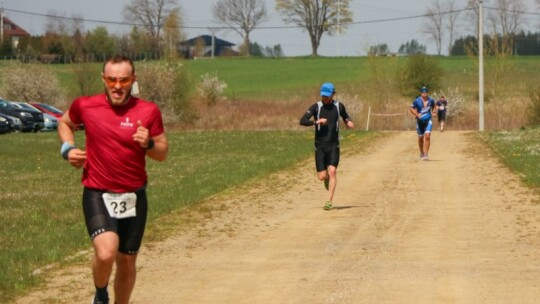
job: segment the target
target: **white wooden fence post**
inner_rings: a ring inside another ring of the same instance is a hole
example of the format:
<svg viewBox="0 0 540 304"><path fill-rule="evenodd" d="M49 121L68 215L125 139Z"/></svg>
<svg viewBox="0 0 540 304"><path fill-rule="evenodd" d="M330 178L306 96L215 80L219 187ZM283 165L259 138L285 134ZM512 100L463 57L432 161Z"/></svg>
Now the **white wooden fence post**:
<svg viewBox="0 0 540 304"><path fill-rule="evenodd" d="M369 129L370 115L371 110L371 106L369 106L368 111L366 126L366 131L370 130Z"/></svg>

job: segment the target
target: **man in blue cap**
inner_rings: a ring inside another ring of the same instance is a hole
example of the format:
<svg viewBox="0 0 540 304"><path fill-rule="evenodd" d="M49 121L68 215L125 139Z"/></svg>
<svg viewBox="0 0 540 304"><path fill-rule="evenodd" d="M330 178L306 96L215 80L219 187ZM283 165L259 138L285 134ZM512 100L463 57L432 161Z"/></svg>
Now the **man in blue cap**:
<svg viewBox="0 0 540 304"><path fill-rule="evenodd" d="M337 183L336 173L340 157L339 134L339 118L341 117L347 128L353 128L354 124L350 117L347 113L345 107L341 102L334 100L335 88L332 83L324 83L321 88L320 92L321 100L311 105L307 111L300 120L300 124L304 126L315 126L315 160L317 173L319 180L323 181L326 189L329 191L329 197L324 207L325 210L331 210L333 197Z"/></svg>
<svg viewBox="0 0 540 304"><path fill-rule="evenodd" d="M430 146L430 136L432 129L432 113L435 114L435 100L428 95L429 89L425 86L420 88L421 95L414 100L410 108L409 107L409 112L416 117L417 123L418 144L420 151L420 160L429 160L428 154Z"/></svg>

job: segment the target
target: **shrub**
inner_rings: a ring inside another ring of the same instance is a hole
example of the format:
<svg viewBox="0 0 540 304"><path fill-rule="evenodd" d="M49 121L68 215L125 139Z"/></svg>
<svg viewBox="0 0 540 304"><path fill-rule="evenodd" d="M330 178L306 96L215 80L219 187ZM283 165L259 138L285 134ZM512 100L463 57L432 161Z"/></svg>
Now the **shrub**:
<svg viewBox="0 0 540 304"><path fill-rule="evenodd" d="M531 91L530 96L529 107L528 111L529 117L529 124L534 125L540 125L540 87L537 87L537 88Z"/></svg>
<svg viewBox="0 0 540 304"><path fill-rule="evenodd" d="M74 95L81 96L87 96L91 95L96 94L103 91L103 87L99 77L96 77L96 75L100 75L101 71L101 66L88 62L81 61L71 65L75 81L77 86L77 90Z"/></svg>
<svg viewBox="0 0 540 304"><path fill-rule="evenodd" d="M191 122L197 118L197 116L190 99L191 95L191 81L188 73L181 61L177 60L164 61L138 64L136 72L140 90L140 95L142 98L156 102L162 109L165 124L166 123L187 123Z"/></svg>
<svg viewBox="0 0 540 304"><path fill-rule="evenodd" d="M211 74L207 73L201 76L201 81L197 89L201 97L206 101L207 105L215 105L222 97L223 92L226 87L227 89L227 84L219 79L216 72Z"/></svg>
<svg viewBox="0 0 540 304"><path fill-rule="evenodd" d="M2 75L3 83L0 90L3 97L9 100L28 102L42 102L51 104L61 108L64 104L65 96L62 91L55 73L47 66L39 64L16 64L2 70Z"/></svg>
<svg viewBox="0 0 540 304"><path fill-rule="evenodd" d="M442 69L439 65L438 61L431 57L422 54L418 55L409 56L405 66L400 70L401 92L404 96L411 96L418 95L418 89L424 85L427 85L432 91L439 88L439 83L442 73Z"/></svg>
<svg viewBox="0 0 540 304"><path fill-rule="evenodd" d="M446 114L446 118L453 118L458 116L464 113L465 109L465 97L459 92L458 88L448 88L445 92L444 90L433 92L432 96L436 101L441 97L439 96L444 96L448 103Z"/></svg>

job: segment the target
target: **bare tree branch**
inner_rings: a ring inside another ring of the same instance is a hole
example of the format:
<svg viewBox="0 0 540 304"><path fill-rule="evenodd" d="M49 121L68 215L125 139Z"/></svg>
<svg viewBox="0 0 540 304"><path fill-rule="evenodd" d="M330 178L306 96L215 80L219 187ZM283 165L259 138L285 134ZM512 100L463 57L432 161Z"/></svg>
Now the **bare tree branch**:
<svg viewBox="0 0 540 304"><path fill-rule="evenodd" d="M424 25L422 32L426 34L436 43L437 51L438 55L441 55L443 35L443 10L444 12L443 4L439 0L435 0L426 12L427 21Z"/></svg>
<svg viewBox="0 0 540 304"><path fill-rule="evenodd" d="M457 7L456 0L449 0L446 5L447 11L448 9L446 28L448 31L449 38L448 49L448 53L450 56L456 33L456 26L458 17L460 13L461 12L457 10Z"/></svg>
<svg viewBox="0 0 540 304"><path fill-rule="evenodd" d="M249 36L254 29L263 22L267 20L267 12L264 0L220 0L213 8L213 12L214 18L220 22L225 24L240 35L243 38L246 55L249 55L249 45L250 41Z"/></svg>
<svg viewBox="0 0 540 304"><path fill-rule="evenodd" d="M141 24L152 39L153 46L155 50L161 50L161 31L164 26L165 22L171 13L175 13L180 15L180 8L176 0L131 0L131 3L125 6L124 16L127 21Z"/></svg>
<svg viewBox="0 0 540 304"><path fill-rule="evenodd" d="M285 23L295 24L303 28L308 32L312 46L312 55L317 57L317 51L323 34L326 33L331 36L336 33L344 30L352 21L352 13L349 8L350 0L276 0L276 10L282 14L282 18Z"/></svg>

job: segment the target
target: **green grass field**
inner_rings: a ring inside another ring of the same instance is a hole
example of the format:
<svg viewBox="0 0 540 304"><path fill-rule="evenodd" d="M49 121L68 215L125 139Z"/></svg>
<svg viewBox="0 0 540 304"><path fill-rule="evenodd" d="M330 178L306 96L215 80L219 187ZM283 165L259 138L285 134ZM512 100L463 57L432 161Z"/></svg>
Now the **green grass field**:
<svg viewBox="0 0 540 304"><path fill-rule="evenodd" d="M345 86L353 93L357 90L367 85L370 78L369 57L321 57L317 58L307 57L281 58L233 58L222 58L190 60L183 61L193 79L198 81L200 76L206 73L216 73L221 80L226 82L228 86L225 92L225 96L254 100L270 100L275 99L286 100L297 92L316 92L320 84L327 81L332 81L339 87ZM477 91L478 79L478 72L477 63L468 57L435 57L443 70L441 88L458 87L462 92L474 97ZM503 81L514 85L509 86L513 94L527 96L529 88L536 85L536 80L540 66L540 58L535 56L526 57L512 57L508 60L511 77ZM69 92L76 92L73 68L69 65L53 65L63 87ZM486 58L486 69L496 64L495 59ZM485 76L487 86L492 73L488 69ZM397 58L398 66L404 64L406 57ZM96 63L96 70L100 69L102 63ZM395 58L386 58L390 61Z"/></svg>
<svg viewBox="0 0 540 304"><path fill-rule="evenodd" d="M256 98L263 94L271 94L283 98L297 90L316 90L320 83L327 81L335 82L339 86L347 85L348 89L353 90L366 85L370 77L369 61L368 57L349 57L313 58L302 58L267 59L247 58L240 59L234 58L228 58L209 60L194 60L185 62L189 70L194 76L215 72L230 86L225 94L231 95L235 94L249 98ZM477 63L468 57L435 57L443 70L441 88L458 87L467 94L474 95L478 84L478 72ZM512 57L508 61L513 76L507 80L515 84L515 93L528 95L527 87L533 86L540 70L540 57ZM495 65L495 59L486 58L485 64L486 68ZM396 59L398 66L405 64L406 57ZM490 79L489 71L486 71L486 82ZM393 58L387 58L390 62ZM384 90L388 88L380 88Z"/></svg>
<svg viewBox="0 0 540 304"><path fill-rule="evenodd" d="M217 73L220 78L227 83L229 88L225 94L231 96L243 96L247 98L256 98L264 95L269 99L277 98L285 99L296 90L316 90L321 83L329 81L341 84L357 81L367 77L365 69L365 58L355 57L345 57L343 58L307 58L269 59L245 58L241 59L229 58L209 60L194 60L185 62L189 71L197 77L206 73Z"/></svg>

